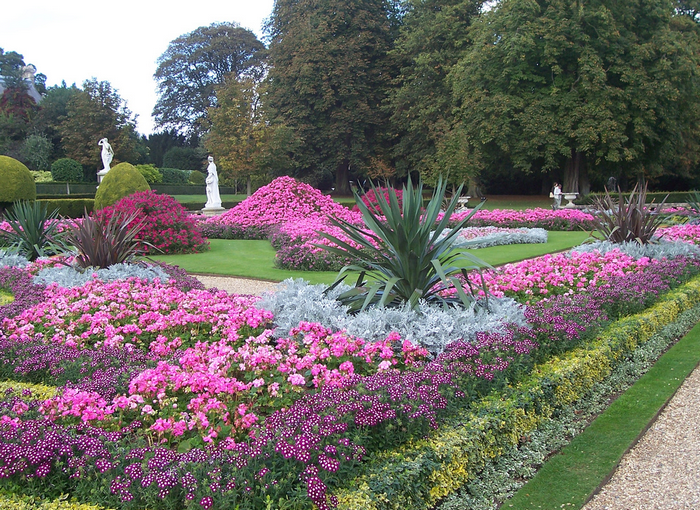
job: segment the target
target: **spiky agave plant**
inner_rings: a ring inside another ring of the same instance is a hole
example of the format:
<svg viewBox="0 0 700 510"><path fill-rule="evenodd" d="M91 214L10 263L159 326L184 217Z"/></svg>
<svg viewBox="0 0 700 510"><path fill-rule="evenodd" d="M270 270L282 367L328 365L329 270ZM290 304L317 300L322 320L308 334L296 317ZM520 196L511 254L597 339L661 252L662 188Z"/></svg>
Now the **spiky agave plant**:
<svg viewBox="0 0 700 510"><path fill-rule="evenodd" d="M33 261L40 257L55 255L65 251L66 247L62 239L63 235L59 230L59 214L57 208L49 213L46 204L38 201L21 201L15 203L11 209L5 213L5 218L10 227L10 231L0 230L0 236L5 244L18 253Z"/></svg>
<svg viewBox="0 0 700 510"><path fill-rule="evenodd" d="M403 205L399 206L396 192L390 189L387 197L377 193L377 205L381 214L365 205L358 193L354 192L356 203L362 214L366 228L359 227L339 219L331 218L331 223L341 229L348 239L359 247L326 233L320 234L333 242L335 246L316 245L333 253L354 259L357 263L346 266L341 270L334 284L335 287L353 273L359 273L355 286L337 298L356 312L371 306L400 306L407 302L415 309L421 299L433 303L470 305L476 298L464 291L462 284L456 276L461 273L467 279L467 270L490 266L473 255L451 248L455 237L482 204L478 206L441 239L461 192L461 185L447 205L443 219L437 221L447 186L440 179L429 203L423 208L423 184L414 187L410 179L403 189ZM442 296L441 291L455 287L457 296L452 298Z"/></svg>
<svg viewBox="0 0 700 510"><path fill-rule="evenodd" d="M653 203L646 205L647 186L640 190L636 184L629 197L624 198L621 192L619 202L612 198L609 191L605 190L606 195L593 201L598 213L595 215L596 231L609 241L615 243L621 243L635 241L641 244L649 244L662 222L661 212L665 204L668 194L657 207Z"/></svg>

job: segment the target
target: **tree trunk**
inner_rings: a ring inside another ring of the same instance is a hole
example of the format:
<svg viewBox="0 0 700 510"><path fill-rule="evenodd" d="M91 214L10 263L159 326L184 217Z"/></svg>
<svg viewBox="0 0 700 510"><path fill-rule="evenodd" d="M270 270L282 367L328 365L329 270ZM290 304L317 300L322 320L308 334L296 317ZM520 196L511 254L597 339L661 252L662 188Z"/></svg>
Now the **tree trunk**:
<svg viewBox="0 0 700 510"><path fill-rule="evenodd" d="M564 171L563 186L562 192L566 193L579 193L579 180L582 154L572 149L571 152L571 156L567 159Z"/></svg>
<svg viewBox="0 0 700 510"><path fill-rule="evenodd" d="M590 192L590 181L587 169L587 165L585 159L580 169L579 187L579 191L582 196L588 195Z"/></svg>
<svg viewBox="0 0 700 510"><path fill-rule="evenodd" d="M335 193L339 195L343 195L347 196L352 194L349 183L349 160L345 160L339 164L336 170L336 174Z"/></svg>
<svg viewBox="0 0 700 510"><path fill-rule="evenodd" d="M251 175L249 175L247 176L246 187L246 193L249 198L252 194L252 179Z"/></svg>

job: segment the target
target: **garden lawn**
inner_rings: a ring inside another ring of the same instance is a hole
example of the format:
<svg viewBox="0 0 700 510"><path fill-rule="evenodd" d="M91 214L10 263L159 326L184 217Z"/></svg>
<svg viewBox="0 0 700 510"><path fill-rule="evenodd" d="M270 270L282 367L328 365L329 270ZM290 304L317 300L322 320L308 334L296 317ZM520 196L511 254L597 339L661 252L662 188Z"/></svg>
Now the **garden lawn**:
<svg viewBox="0 0 700 510"><path fill-rule="evenodd" d="M170 264L177 265L191 273L199 273L225 275L276 281L280 281L290 278L303 278L313 283L333 283L338 272L320 271L294 271L275 268L275 251L268 240L232 240L210 239L211 249L204 253L180 255L163 255L150 257ZM544 244L518 245L500 246L467 251L473 254L492 265L499 265L564 250L578 245L589 236L586 232L554 232L549 232L548 242Z"/></svg>
<svg viewBox="0 0 700 510"><path fill-rule="evenodd" d="M548 508L581 508L587 499L617 465L634 440L641 434L663 405L670 399L686 378L700 362L700 325L696 325L687 335L658 360L650 370L628 390L610 405L589 427L558 454L553 457L538 471L537 475L519 490L512 499L503 504L503 508L514 510Z"/></svg>

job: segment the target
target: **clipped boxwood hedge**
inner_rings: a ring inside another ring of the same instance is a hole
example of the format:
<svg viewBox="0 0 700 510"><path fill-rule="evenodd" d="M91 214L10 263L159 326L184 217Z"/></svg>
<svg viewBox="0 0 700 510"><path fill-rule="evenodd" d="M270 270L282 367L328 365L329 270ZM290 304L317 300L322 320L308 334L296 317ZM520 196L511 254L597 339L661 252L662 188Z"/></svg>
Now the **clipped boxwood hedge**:
<svg viewBox="0 0 700 510"><path fill-rule="evenodd" d="M60 215L67 218L79 218L83 217L86 208L88 213L90 213L94 210L94 198L61 198L57 199L53 198L51 199L37 199L41 202L46 203L47 207L47 211L52 211L58 209Z"/></svg>
<svg viewBox="0 0 700 510"><path fill-rule="evenodd" d="M667 195L666 203L686 203L691 193L687 191L685 192L648 192L646 198L646 203L650 203L653 201L658 204L662 202ZM596 193L591 193L574 201L574 204L579 205L592 205L596 196L600 198L605 197L605 193L595 192ZM619 193L611 193L612 197L619 200ZM622 193L623 197L628 198L630 193Z"/></svg>
<svg viewBox="0 0 700 510"><path fill-rule="evenodd" d="M625 357L663 328L672 323L684 312L700 304L700 277L670 292L649 309L639 314L621 319L600 332L591 342L535 367L532 373L516 384L484 398L469 410L456 416L427 439L416 441L402 447L371 456L364 474L348 482L345 489L336 492L340 509L364 508L370 510L416 508L431 508L442 498L455 492L481 471L485 465L516 445L539 425L580 398L596 383L604 380Z"/></svg>

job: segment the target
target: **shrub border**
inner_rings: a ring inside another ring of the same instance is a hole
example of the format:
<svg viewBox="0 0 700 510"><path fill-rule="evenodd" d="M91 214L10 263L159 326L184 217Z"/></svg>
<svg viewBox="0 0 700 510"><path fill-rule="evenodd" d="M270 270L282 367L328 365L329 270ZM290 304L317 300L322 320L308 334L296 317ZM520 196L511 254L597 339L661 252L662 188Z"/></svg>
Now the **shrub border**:
<svg viewBox="0 0 700 510"><path fill-rule="evenodd" d="M340 509L431 508L442 498L455 492L476 475L488 464L515 446L542 423L583 396L595 384L606 378L627 355L665 326L675 321L681 313L700 303L700 278L695 278L667 295L646 311L611 324L587 344L539 365L523 380L481 400L470 410L455 417L428 438L410 443L402 447L375 455L365 473L349 482L347 488L336 491Z"/></svg>

